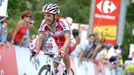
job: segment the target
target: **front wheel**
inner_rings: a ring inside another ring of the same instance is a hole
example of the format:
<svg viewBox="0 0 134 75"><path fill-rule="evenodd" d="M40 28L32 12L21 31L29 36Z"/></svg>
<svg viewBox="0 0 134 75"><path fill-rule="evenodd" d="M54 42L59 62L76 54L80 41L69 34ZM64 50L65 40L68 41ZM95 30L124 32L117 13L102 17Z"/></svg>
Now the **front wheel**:
<svg viewBox="0 0 134 75"><path fill-rule="evenodd" d="M44 67L43 65L39 71L38 75L53 75L53 73L49 70L51 70L51 66L49 65L44 65Z"/></svg>

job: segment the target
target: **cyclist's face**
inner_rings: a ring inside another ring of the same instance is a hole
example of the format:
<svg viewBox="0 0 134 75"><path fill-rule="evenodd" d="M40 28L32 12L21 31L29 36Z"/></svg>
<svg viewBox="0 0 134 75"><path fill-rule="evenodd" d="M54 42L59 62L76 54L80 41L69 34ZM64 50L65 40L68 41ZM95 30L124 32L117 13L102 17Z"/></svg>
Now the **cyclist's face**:
<svg viewBox="0 0 134 75"><path fill-rule="evenodd" d="M44 18L49 26L51 24L54 22L54 15L49 13L44 13Z"/></svg>

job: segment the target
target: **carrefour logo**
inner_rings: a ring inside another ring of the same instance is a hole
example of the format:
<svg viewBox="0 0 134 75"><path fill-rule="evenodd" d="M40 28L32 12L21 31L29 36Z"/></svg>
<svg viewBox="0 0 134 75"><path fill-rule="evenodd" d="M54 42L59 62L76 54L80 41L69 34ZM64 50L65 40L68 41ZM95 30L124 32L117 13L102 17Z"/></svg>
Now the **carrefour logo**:
<svg viewBox="0 0 134 75"><path fill-rule="evenodd" d="M116 17L117 16L112 13L116 10L117 10L117 6L115 6L114 2L111 0L100 0L100 1L97 5L96 3L96 8L100 11L95 13L95 18L107 19L111 20L115 20Z"/></svg>
<svg viewBox="0 0 134 75"><path fill-rule="evenodd" d="M4 0L0 0L0 6L2 6L2 2L4 2Z"/></svg>
<svg viewBox="0 0 134 75"><path fill-rule="evenodd" d="M115 5L112 1L108 0L102 0L96 5L100 12L105 14L109 14L115 11L116 10L116 6Z"/></svg>

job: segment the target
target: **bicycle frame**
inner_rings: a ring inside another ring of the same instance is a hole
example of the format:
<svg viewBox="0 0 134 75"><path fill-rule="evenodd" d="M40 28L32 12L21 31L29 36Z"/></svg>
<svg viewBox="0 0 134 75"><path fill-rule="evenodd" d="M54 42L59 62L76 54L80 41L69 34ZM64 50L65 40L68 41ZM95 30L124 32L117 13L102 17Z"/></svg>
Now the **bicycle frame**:
<svg viewBox="0 0 134 75"><path fill-rule="evenodd" d="M51 56L51 53L50 55L48 54L44 54L47 55L47 59L49 60L47 60L45 65L50 65L50 69L52 69L50 71L55 75L56 75L58 74L53 71L55 70L53 69L58 68L59 65L61 65L61 69L62 75L65 69L64 63L63 65L61 62L61 60L55 60L54 55ZM58 66L56 67L54 67L54 64L58 64ZM62 59L59 57L58 57L58 58Z"/></svg>

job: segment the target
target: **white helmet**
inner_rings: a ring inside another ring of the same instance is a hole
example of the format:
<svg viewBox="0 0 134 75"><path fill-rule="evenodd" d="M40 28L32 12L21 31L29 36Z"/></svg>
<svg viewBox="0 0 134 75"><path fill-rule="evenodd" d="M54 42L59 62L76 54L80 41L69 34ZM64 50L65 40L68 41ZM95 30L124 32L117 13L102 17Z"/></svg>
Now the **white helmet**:
<svg viewBox="0 0 134 75"><path fill-rule="evenodd" d="M54 4L50 3L52 4L47 4L43 6L42 11L42 12L54 14L59 14L60 12L59 6L56 4Z"/></svg>
<svg viewBox="0 0 134 75"><path fill-rule="evenodd" d="M73 19L70 17L66 17L66 20L69 22L70 26L73 22Z"/></svg>

